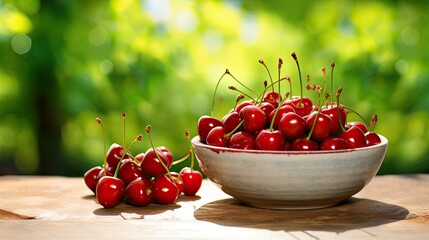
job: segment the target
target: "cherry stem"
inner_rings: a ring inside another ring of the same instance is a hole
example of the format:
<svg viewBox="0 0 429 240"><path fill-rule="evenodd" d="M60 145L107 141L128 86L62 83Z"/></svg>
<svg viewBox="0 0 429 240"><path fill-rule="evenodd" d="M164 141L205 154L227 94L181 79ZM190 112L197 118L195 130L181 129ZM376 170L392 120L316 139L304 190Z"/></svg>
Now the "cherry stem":
<svg viewBox="0 0 429 240"><path fill-rule="evenodd" d="M123 126L123 146L126 146L126 135L125 120L125 112L122 112Z"/></svg>
<svg viewBox="0 0 429 240"><path fill-rule="evenodd" d="M308 92L311 88L310 81L310 75L307 75L306 78L306 96L308 96Z"/></svg>
<svg viewBox="0 0 429 240"><path fill-rule="evenodd" d="M247 97L251 99L252 99L254 98L249 95L238 89L234 86L228 86L228 89L239 92L241 94L242 94Z"/></svg>
<svg viewBox="0 0 429 240"><path fill-rule="evenodd" d="M176 165L181 163L182 162L186 161L190 156L191 155L191 151L187 151L189 152L183 157L177 160L173 161L172 165Z"/></svg>
<svg viewBox="0 0 429 240"><path fill-rule="evenodd" d="M272 132L274 127L274 123L279 111L283 104L285 102L289 95L289 93L287 93L286 92L285 97L281 102L282 103L279 103L271 121L269 131Z"/></svg>
<svg viewBox="0 0 429 240"><path fill-rule="evenodd" d="M141 141L142 139L142 134L139 134L127 148L127 149L124 150L124 152L121 157L115 170L114 176L116 179L120 166L122 165L122 161L128 152L131 147L138 141Z"/></svg>
<svg viewBox="0 0 429 240"><path fill-rule="evenodd" d="M300 82L300 96L301 96L300 100L299 107L302 107L303 103L302 102L303 93L302 78L299 62L297 56L295 52L292 52L291 56L292 56L296 63L298 70Z"/></svg>
<svg viewBox="0 0 429 240"><path fill-rule="evenodd" d="M331 104L333 104L333 76L335 64L336 63L332 60L330 65L331 67L331 89L330 87L331 93ZM337 106L339 106L338 103Z"/></svg>
<svg viewBox="0 0 429 240"><path fill-rule="evenodd" d="M151 146L157 158L161 164L168 174L169 178L173 181L174 181L174 179L171 174L171 173L168 168L162 160L158 153L158 150L155 148L151 138L150 132L151 130L151 125L147 125L145 129L146 132L148 136L150 143Z"/></svg>
<svg viewBox="0 0 429 240"><path fill-rule="evenodd" d="M341 127L341 131L344 132L346 131L341 121L340 114L340 109L339 111L340 103L340 96L342 92L342 87L339 87L336 93L336 97L337 111L337 115L340 127Z"/></svg>
<svg viewBox="0 0 429 240"><path fill-rule="evenodd" d="M211 115L209 116L213 116L214 112L214 108L215 98L217 91L219 85L224 76L228 73L229 73L229 71L227 68L226 70L219 79L216 85L213 96L212 100L212 104Z"/></svg>
<svg viewBox="0 0 429 240"><path fill-rule="evenodd" d="M369 131L372 132L374 132L375 127L378 120L378 116L375 114L373 114L371 118Z"/></svg>
<svg viewBox="0 0 429 240"><path fill-rule="evenodd" d="M104 157L104 161L103 165L104 173L107 171L105 171L107 166L107 152L106 139L104 129L103 123L101 119L97 117L96 120L96 122L100 125L102 132L104 143L104 151L103 153Z"/></svg>
<svg viewBox="0 0 429 240"><path fill-rule="evenodd" d="M194 150L193 146L191 142L190 135L189 131L187 131L189 130L185 131L185 135L186 135L188 143L190 148L191 158L191 163L190 167L192 171L194 168L194 161L195 163L194 154Z"/></svg>
<svg viewBox="0 0 429 240"><path fill-rule="evenodd" d="M259 63L263 65L267 72L269 76L271 84L272 90L274 92L273 80L270 72L267 66L263 60L259 60Z"/></svg>
<svg viewBox="0 0 429 240"><path fill-rule="evenodd" d="M236 99L234 109L236 108L240 100L241 102L242 98L243 100L245 96L244 94L239 94Z"/></svg>
<svg viewBox="0 0 429 240"><path fill-rule="evenodd" d="M287 80L288 77L284 77L286 78L281 78L281 79L274 82L272 83L274 84L271 84L265 87L264 91L257 97L255 101L255 105L256 105L260 104L263 100L263 98L265 94L267 89L273 87L274 85L275 84L280 81Z"/></svg>
<svg viewBox="0 0 429 240"><path fill-rule="evenodd" d="M228 69L225 73L229 75L237 82L242 86L252 93L257 96L257 95L253 90L249 88L238 80L235 76L230 73Z"/></svg>
<svg viewBox="0 0 429 240"><path fill-rule="evenodd" d="M281 68L283 64L283 60L280 58L279 57L278 64L278 89L279 101L280 103L281 95L281 86L280 82L281 76L280 78L281 74Z"/></svg>
<svg viewBox="0 0 429 240"><path fill-rule="evenodd" d="M326 91L326 67L322 67L322 70L324 78L323 93L327 92Z"/></svg>
<svg viewBox="0 0 429 240"><path fill-rule="evenodd" d="M365 118L356 111L346 106L343 106L344 108L351 112L352 112L358 116L367 127L368 125L368 124L366 120L365 119Z"/></svg>
<svg viewBox="0 0 429 240"><path fill-rule="evenodd" d="M289 96L292 97L293 96L292 91L292 85L290 76L285 76L287 77L280 79L283 80L284 79L288 81L289 85L289 94L290 92Z"/></svg>
<svg viewBox="0 0 429 240"><path fill-rule="evenodd" d="M318 119L318 117L320 113L322 108L321 107L324 103L324 102L329 96L329 94L325 94L321 104L319 107L314 120L310 131L307 137L307 140L310 140L311 138L311 136L313 132Z"/></svg>

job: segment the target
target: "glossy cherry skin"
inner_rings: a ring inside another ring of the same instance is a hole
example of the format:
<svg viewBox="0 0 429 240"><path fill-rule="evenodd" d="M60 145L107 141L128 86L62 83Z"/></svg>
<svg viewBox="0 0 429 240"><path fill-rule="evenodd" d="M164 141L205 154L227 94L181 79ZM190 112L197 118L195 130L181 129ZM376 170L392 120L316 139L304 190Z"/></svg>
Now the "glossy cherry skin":
<svg viewBox="0 0 429 240"><path fill-rule="evenodd" d="M310 139L311 140L309 140L305 138L299 138L294 140L293 140L291 144L291 150L298 151L309 151L318 150L319 148L318 143Z"/></svg>
<svg viewBox="0 0 429 240"><path fill-rule="evenodd" d="M228 147L238 149L256 149L255 138L252 134L249 133L244 131L240 131L233 134L229 140L229 144Z"/></svg>
<svg viewBox="0 0 429 240"><path fill-rule="evenodd" d="M366 132L365 135L366 142L367 146L371 146L376 145L382 142L381 141L381 140L379 136L374 132Z"/></svg>
<svg viewBox="0 0 429 240"><path fill-rule="evenodd" d="M354 126L359 127L363 133L365 133L369 130L367 130L367 126L363 123L358 121L351 121L353 122L348 122L345 126L345 127L347 131L350 127Z"/></svg>
<svg viewBox="0 0 429 240"><path fill-rule="evenodd" d="M262 102L259 106L259 107L263 112L264 110L265 115L268 120L270 113L276 109L271 103L267 102Z"/></svg>
<svg viewBox="0 0 429 240"><path fill-rule="evenodd" d="M283 150L284 148L284 137L282 134L279 130L275 130L271 131L268 129L263 129L257 134L255 139L256 145L256 149L261 150Z"/></svg>
<svg viewBox="0 0 429 240"><path fill-rule="evenodd" d="M136 161L139 165L141 163L144 157L144 153L140 153L136 155L135 158Z"/></svg>
<svg viewBox="0 0 429 240"><path fill-rule="evenodd" d="M166 205L174 203L176 199L177 199L179 194L179 190L175 182L171 179L170 178L167 173L156 177L154 181L153 182L153 186L152 188L154 196L155 201L160 204L164 204Z"/></svg>
<svg viewBox="0 0 429 240"><path fill-rule="evenodd" d="M240 112L240 117L244 120L243 127L244 130L250 133L255 133L263 129L267 123L266 119L265 114L261 109L256 106L252 105L253 106L247 106L243 108Z"/></svg>
<svg viewBox="0 0 429 240"><path fill-rule="evenodd" d="M121 179L110 176L103 176L99 181L96 188L96 197L99 203L100 204L105 208L112 208L116 206L121 202L124 197L125 191L125 186L122 180Z"/></svg>
<svg viewBox="0 0 429 240"><path fill-rule="evenodd" d="M167 171L161 163L161 160L168 169L171 167L171 163L167 156L161 151L157 149L157 155L153 149L154 148L149 148L146 152L144 157L140 165L141 170L143 174L153 176L158 176L163 174L167 172ZM158 155L159 157L161 159L158 159Z"/></svg>
<svg viewBox="0 0 429 240"><path fill-rule="evenodd" d="M338 136L346 140L349 148L356 148L365 147L366 145L366 141L365 136L361 129L360 128L356 126L352 126L345 132L340 133Z"/></svg>
<svg viewBox="0 0 429 240"><path fill-rule="evenodd" d="M124 183L126 187L131 181L132 181L138 178L143 176L143 175L140 168L138 164L131 159L123 159L118 171L118 178L120 178Z"/></svg>
<svg viewBox="0 0 429 240"><path fill-rule="evenodd" d="M299 115L294 112L288 112L290 113L286 113L280 120L279 123L278 128L285 138L290 139L294 139L301 135L305 132L307 125L306 126L306 121Z"/></svg>
<svg viewBox="0 0 429 240"><path fill-rule="evenodd" d="M101 166L95 166L87 171L84 175L84 181L87 187L94 193L96 192L96 187L98 182L100 178L100 172L104 170L103 169Z"/></svg>
<svg viewBox="0 0 429 240"><path fill-rule="evenodd" d="M275 108L277 108L279 103L282 101L282 97L280 96L278 92L273 91L269 91L264 94L263 101L271 103L274 107Z"/></svg>
<svg viewBox="0 0 429 240"><path fill-rule="evenodd" d="M309 98L303 97L301 102L300 97L296 97L291 100L288 100L283 104L292 106L297 114L301 116L305 116L310 114L313 110L313 104L311 100Z"/></svg>
<svg viewBox="0 0 429 240"><path fill-rule="evenodd" d="M228 145L229 139L226 139L225 137L228 133L228 131L224 128L222 126L218 126L218 127L213 128L209 133L207 137L206 142L209 145L223 147L227 147Z"/></svg>
<svg viewBox="0 0 429 240"><path fill-rule="evenodd" d="M317 141L323 141L331 132L331 128L332 124L331 123L331 119L328 115L321 113L321 112L317 115L317 112L312 112L308 117L306 121L307 128L308 130L312 129L314 122L316 121L311 137L313 139Z"/></svg>
<svg viewBox="0 0 429 240"><path fill-rule="evenodd" d="M225 115L222 119L222 126L229 132L233 131L240 123L241 122L241 118L238 112L233 111Z"/></svg>
<svg viewBox="0 0 429 240"><path fill-rule="evenodd" d="M123 147L120 145L116 143L113 143L109 148L107 152L106 161L108 166L107 168L109 172L113 171L113 173L114 173L118 164L121 159L130 158L130 156L128 153L123 157L125 151Z"/></svg>
<svg viewBox="0 0 429 240"><path fill-rule="evenodd" d="M144 177L139 177L134 180L127 185L126 190L126 199L129 204L136 206L141 207L149 205L153 201L153 197L152 184L150 180Z"/></svg>
<svg viewBox="0 0 429 240"><path fill-rule="evenodd" d="M167 166L171 166L174 160L173 153L172 155L171 149L170 151L167 147L163 146L159 146L155 148L157 149L157 150L162 152L167 157L168 161Z"/></svg>
<svg viewBox="0 0 429 240"><path fill-rule="evenodd" d="M180 173L174 172L170 172L171 176L172 175L174 182L175 180L176 186L177 186L179 190L179 195L182 191L183 193L184 185L184 184L180 176Z"/></svg>
<svg viewBox="0 0 429 240"><path fill-rule="evenodd" d="M348 144L347 143L344 139L337 137L328 137L320 143L319 148L321 150L335 150L346 149L348 148Z"/></svg>
<svg viewBox="0 0 429 240"><path fill-rule="evenodd" d="M214 127L221 126L222 124L222 122L218 119L210 116L204 115L199 118L197 127L199 138L200 136L200 141L205 143L208 134Z"/></svg>
<svg viewBox="0 0 429 240"><path fill-rule="evenodd" d="M340 106L338 109L336 105L329 105L322 108L321 112L327 115L331 118L331 135L333 135L337 134L342 131L342 130L341 126L345 126L347 114L344 108Z"/></svg>
<svg viewBox="0 0 429 240"><path fill-rule="evenodd" d="M180 172L180 177L183 182L184 187L182 192L186 195L189 196L193 196L197 193L200 188L202 184L202 174L198 171L194 169L192 169L188 167L184 167Z"/></svg>
<svg viewBox="0 0 429 240"><path fill-rule="evenodd" d="M250 100L245 100L247 101L242 101L241 103L237 104L235 108L234 107L234 111L238 112L239 114L240 112L244 107L248 106L252 106L254 105L254 101Z"/></svg>
<svg viewBox="0 0 429 240"><path fill-rule="evenodd" d="M277 129L281 118L286 114L291 112L295 113L295 112L294 108L289 105L285 105L281 106L277 113L276 117L274 121L273 126ZM277 110L276 108L275 110L270 113L268 118L268 122L271 123L272 119L273 119L275 114Z"/></svg>

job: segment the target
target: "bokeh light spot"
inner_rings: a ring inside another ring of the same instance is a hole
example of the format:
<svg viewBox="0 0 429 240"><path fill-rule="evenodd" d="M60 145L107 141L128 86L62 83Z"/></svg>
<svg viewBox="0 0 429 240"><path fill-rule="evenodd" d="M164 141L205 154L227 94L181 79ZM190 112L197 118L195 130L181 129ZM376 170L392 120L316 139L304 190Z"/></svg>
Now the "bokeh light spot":
<svg viewBox="0 0 429 240"><path fill-rule="evenodd" d="M12 38L11 42L12 48L17 54L24 54L26 53L30 50L32 46L32 42L31 38L24 34L17 34Z"/></svg>

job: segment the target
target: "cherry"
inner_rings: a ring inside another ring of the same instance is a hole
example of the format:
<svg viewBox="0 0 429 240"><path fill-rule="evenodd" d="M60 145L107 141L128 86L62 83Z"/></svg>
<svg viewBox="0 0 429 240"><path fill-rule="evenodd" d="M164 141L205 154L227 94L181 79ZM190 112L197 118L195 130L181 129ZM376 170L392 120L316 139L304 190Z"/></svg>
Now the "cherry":
<svg viewBox="0 0 429 240"><path fill-rule="evenodd" d="M377 144L381 143L381 140L379 136L374 131L374 129L376 125L378 118L376 114L374 114L371 119L370 123L370 127L369 131L365 133L366 142L367 146L377 145Z"/></svg>
<svg viewBox="0 0 429 240"><path fill-rule="evenodd" d="M98 182L100 178L100 172L104 171L103 170L103 168L99 166L95 166L87 171L84 175L84 181L87 187L94 193L96 192L96 187Z"/></svg>
<svg viewBox="0 0 429 240"><path fill-rule="evenodd" d="M274 120L273 126L277 129L281 118L286 114L291 112L295 113L295 112L294 108L289 105L284 105L280 107L276 116ZM277 109L273 111L269 114L268 121L272 122L271 121L273 120L274 116L276 113Z"/></svg>
<svg viewBox="0 0 429 240"><path fill-rule="evenodd" d="M136 179L143 176L140 168L138 164L131 159L123 159L118 171L118 176L124 183L126 187L130 182L131 182Z"/></svg>
<svg viewBox="0 0 429 240"><path fill-rule="evenodd" d="M339 137L343 138L347 143L349 148L356 148L365 147L366 145L366 141L364 133L359 127L355 126L351 126L348 130L339 134Z"/></svg>
<svg viewBox="0 0 429 240"><path fill-rule="evenodd" d="M224 127L220 126L213 128L209 133L206 140L207 144L214 146L225 147L229 146L228 145L229 139L227 138L226 137L228 133L228 132Z"/></svg>
<svg viewBox="0 0 429 240"><path fill-rule="evenodd" d="M272 104L274 108L277 108L278 104L283 101L282 100L281 95L277 92L273 91L269 91L264 94L263 101Z"/></svg>
<svg viewBox="0 0 429 240"><path fill-rule="evenodd" d="M229 140L229 146L230 148L241 149L255 149L256 147L255 141L255 137L251 134L247 132L243 131L239 131L239 132L234 133Z"/></svg>
<svg viewBox="0 0 429 240"><path fill-rule="evenodd" d="M266 120L265 114L261 109L256 106L252 105L253 106L247 106L242 109L241 108L240 115L243 120L244 120L243 127L244 130L250 133L255 133L261 130L265 127L267 121Z"/></svg>
<svg viewBox="0 0 429 240"><path fill-rule="evenodd" d="M261 150L283 150L284 148L284 137L280 131L278 130L262 129L257 135L255 139L256 145L256 149Z"/></svg>
<svg viewBox="0 0 429 240"><path fill-rule="evenodd" d="M346 130L352 127L353 126L355 126L361 129L362 133L363 131L364 133L368 131L366 125L363 123L359 121L350 121L352 122L347 122L346 127L345 125Z"/></svg>
<svg viewBox="0 0 429 240"><path fill-rule="evenodd" d="M110 169L116 169L116 167L121 159L130 158L129 152L124 155L124 152L125 154L124 148L120 145L116 143L113 143L109 148L107 152L107 154L106 161L108 166L112 168Z"/></svg>
<svg viewBox="0 0 429 240"><path fill-rule="evenodd" d="M341 106L328 104L328 106L322 108L322 113L328 115L331 119L331 134L333 135L337 134L342 131L341 126L345 126L346 121L346 117L347 115L345 109Z"/></svg>
<svg viewBox="0 0 429 240"><path fill-rule="evenodd" d="M202 174L198 171L190 167L184 167L180 172L180 177L183 182L184 187L182 192L186 195L191 196L195 195L198 191L200 188L202 184Z"/></svg>
<svg viewBox="0 0 429 240"><path fill-rule="evenodd" d="M120 203L124 196L125 191L125 187L124 182L120 179L115 177L109 176L103 176L98 182L96 189L96 197L99 203L100 204L105 208L112 208L116 206Z"/></svg>
<svg viewBox="0 0 429 240"><path fill-rule="evenodd" d="M140 207L146 206L150 204L152 202L153 198L152 184L150 180L144 177L139 177L134 180L127 185L126 190L126 200L132 205Z"/></svg>
<svg viewBox="0 0 429 240"><path fill-rule="evenodd" d="M263 111L264 111L266 118L269 118L270 113L274 111L276 108L273 106L274 105L268 102L262 102L259 106L259 108Z"/></svg>
<svg viewBox="0 0 429 240"><path fill-rule="evenodd" d="M318 150L319 146L318 146L317 142L314 141L310 139L304 138L296 138L298 139L294 139L291 144L291 150L300 151L307 151Z"/></svg>
<svg viewBox="0 0 429 240"><path fill-rule="evenodd" d="M244 107L249 106L253 106L255 104L253 100L247 100L245 101L244 101L240 103L235 107L235 111L239 113Z"/></svg>
<svg viewBox="0 0 429 240"><path fill-rule="evenodd" d="M233 111L225 115L222 119L222 126L229 132L233 131L240 123L242 119L241 118L238 112Z"/></svg>
<svg viewBox="0 0 429 240"><path fill-rule="evenodd" d="M142 173L147 175L154 176L162 175L162 174L166 173L166 171L161 162L161 161L169 168L171 167L171 163L167 156L162 152L158 148L156 154L153 148L149 148L145 153L145 155L140 165L140 166Z"/></svg>
<svg viewBox="0 0 429 240"><path fill-rule="evenodd" d="M184 183L181 178L180 175L180 173L174 172L170 172L171 175L179 190L179 195L182 191L183 192L184 187Z"/></svg>
<svg viewBox="0 0 429 240"><path fill-rule="evenodd" d="M208 134L214 127L221 126L222 124L222 122L218 119L210 116L204 115L199 118L197 127L199 138L200 136L200 141L204 143L206 140Z"/></svg>
<svg viewBox="0 0 429 240"><path fill-rule="evenodd" d="M164 146L159 146L155 148L157 149L157 150L162 152L167 157L168 161L167 166L171 166L173 162L174 158L172 153L171 150Z"/></svg>
<svg viewBox="0 0 429 240"><path fill-rule="evenodd" d="M152 189L154 198L157 203L166 205L174 203L177 198L179 194L179 189L175 182L170 178L169 174L166 174L168 173L157 176L153 182L153 187Z"/></svg>
<svg viewBox="0 0 429 240"><path fill-rule="evenodd" d="M347 149L348 147L347 141L344 140L344 139L337 137L329 137L327 138L321 142L320 147L319 145L320 150L332 150Z"/></svg>
<svg viewBox="0 0 429 240"><path fill-rule="evenodd" d="M305 97L301 98L299 97L291 100L289 100L284 103L284 105L288 105L292 107L298 115L303 116L309 115L313 110L313 104L311 100L309 98Z"/></svg>
<svg viewBox="0 0 429 240"><path fill-rule="evenodd" d="M140 153L135 156L135 160L140 166L140 164L142 161L144 157L144 153Z"/></svg>
<svg viewBox="0 0 429 240"><path fill-rule="evenodd" d="M306 123L304 119L299 115L294 112L290 112L283 115L279 122L278 128L285 138L292 139L296 138L304 133L304 132L306 128Z"/></svg>
<svg viewBox="0 0 429 240"><path fill-rule="evenodd" d="M320 112L312 112L306 120L307 128L310 129L314 126L312 125L315 124L311 137L312 138L317 141L321 141L325 139L331 132L331 118L327 115Z"/></svg>

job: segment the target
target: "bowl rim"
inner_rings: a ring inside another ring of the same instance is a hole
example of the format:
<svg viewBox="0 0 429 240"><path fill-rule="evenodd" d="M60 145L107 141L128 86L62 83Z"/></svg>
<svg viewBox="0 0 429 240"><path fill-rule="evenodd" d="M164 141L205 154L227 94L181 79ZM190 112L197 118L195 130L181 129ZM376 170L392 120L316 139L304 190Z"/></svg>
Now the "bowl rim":
<svg viewBox="0 0 429 240"><path fill-rule="evenodd" d="M388 139L382 135L376 134L381 138L381 143L375 145L358 148L349 149L331 150L316 150L298 151L294 150L294 151L290 150L286 151L270 150L266 150L244 149L239 149L224 147L215 146L209 145L200 141L199 135L193 137L191 141L194 147L198 147L202 148L209 149L216 152L241 153L258 154L276 154L280 155L284 154L291 155L295 155L318 154L323 154L344 153L353 152L364 151L377 148L387 147L388 143Z"/></svg>

